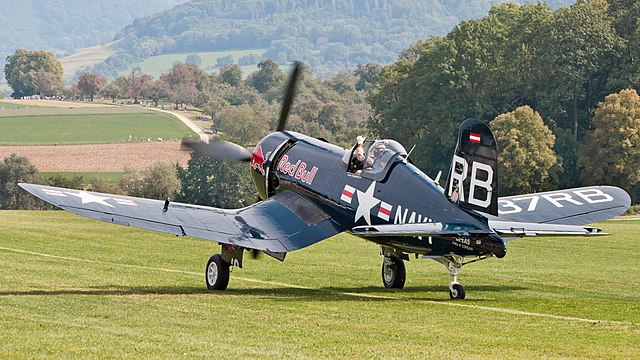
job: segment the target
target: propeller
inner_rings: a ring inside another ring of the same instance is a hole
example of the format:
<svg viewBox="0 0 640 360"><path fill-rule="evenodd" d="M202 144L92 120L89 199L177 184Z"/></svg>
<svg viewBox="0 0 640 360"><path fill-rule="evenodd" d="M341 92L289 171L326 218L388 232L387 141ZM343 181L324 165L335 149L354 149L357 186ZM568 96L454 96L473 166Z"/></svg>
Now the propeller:
<svg viewBox="0 0 640 360"><path fill-rule="evenodd" d="M228 141L215 141L207 143L192 141L187 141L182 144L187 148L199 154L210 156L212 158L222 160L249 162L253 153L244 147Z"/></svg>
<svg viewBox="0 0 640 360"><path fill-rule="evenodd" d="M293 71L290 77L284 101L276 131L283 131L285 128L286 122L288 118L290 110L295 94L295 90L297 83L301 67L301 62L295 62Z"/></svg>
<svg viewBox="0 0 640 360"><path fill-rule="evenodd" d="M247 162L251 159L252 153L242 146L226 141L219 140L207 143L192 141L183 142L183 146L197 153L208 156L214 159L223 160ZM284 131L291 107L295 94L295 90L302 65L300 62L295 62L293 70L290 77L276 131Z"/></svg>

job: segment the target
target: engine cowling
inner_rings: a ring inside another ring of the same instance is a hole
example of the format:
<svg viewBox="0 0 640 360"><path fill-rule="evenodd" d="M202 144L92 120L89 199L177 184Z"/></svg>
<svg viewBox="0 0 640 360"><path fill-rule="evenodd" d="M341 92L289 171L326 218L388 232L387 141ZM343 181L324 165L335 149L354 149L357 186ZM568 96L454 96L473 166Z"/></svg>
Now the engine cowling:
<svg viewBox="0 0 640 360"><path fill-rule="evenodd" d="M269 135L262 139L255 148L250 159L251 176L261 199L265 199L275 194L278 186L278 179L275 169L278 159L282 156L288 147L287 145L294 142L293 138L284 132L277 132Z"/></svg>

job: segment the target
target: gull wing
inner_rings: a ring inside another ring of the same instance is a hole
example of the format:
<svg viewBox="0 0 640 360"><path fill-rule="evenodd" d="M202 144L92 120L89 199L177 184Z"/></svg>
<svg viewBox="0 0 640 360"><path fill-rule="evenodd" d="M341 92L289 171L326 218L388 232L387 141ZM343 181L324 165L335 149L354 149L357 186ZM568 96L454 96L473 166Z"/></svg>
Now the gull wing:
<svg viewBox="0 0 640 360"><path fill-rule="evenodd" d="M283 192L266 200L241 209L229 210L203 206L99 193L22 183L18 185L38 198L70 212L86 217L120 225L131 226L168 233L179 236L189 236L247 248L276 253L294 251L311 245L341 232L345 230L327 214L310 201L298 194L288 191Z"/></svg>

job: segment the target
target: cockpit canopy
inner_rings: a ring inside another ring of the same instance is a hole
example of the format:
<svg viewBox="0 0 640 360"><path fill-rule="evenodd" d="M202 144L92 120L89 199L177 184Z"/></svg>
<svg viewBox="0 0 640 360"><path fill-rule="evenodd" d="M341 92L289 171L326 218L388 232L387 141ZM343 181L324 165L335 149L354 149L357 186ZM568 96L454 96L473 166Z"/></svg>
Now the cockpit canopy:
<svg viewBox="0 0 640 360"><path fill-rule="evenodd" d="M383 170L392 158L393 159L395 156L406 157L407 153L405 149L401 144L394 140L376 140L368 147L365 163L365 169L372 173L377 173Z"/></svg>
<svg viewBox="0 0 640 360"><path fill-rule="evenodd" d="M352 147L351 151L347 152L343 158L343 162L349 165L350 172L356 172L364 176L371 175L382 174L392 160L398 157L406 158L407 154L406 150L401 144L394 140L384 139L386 140L376 140L364 141L361 152L365 155L363 160L357 166L352 166L358 161L357 156L357 144Z"/></svg>

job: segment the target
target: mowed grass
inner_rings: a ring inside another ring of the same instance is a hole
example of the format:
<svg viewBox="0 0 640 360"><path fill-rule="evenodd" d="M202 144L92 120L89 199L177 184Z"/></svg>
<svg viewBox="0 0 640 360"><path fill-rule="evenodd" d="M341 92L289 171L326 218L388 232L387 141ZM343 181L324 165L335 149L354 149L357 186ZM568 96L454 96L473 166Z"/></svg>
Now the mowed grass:
<svg viewBox="0 0 640 360"><path fill-rule="evenodd" d="M0 111L3 111L11 109L22 109L37 108L41 108L43 107L27 105L12 102L8 102L0 100ZM2 116L2 113L0 113L0 116Z"/></svg>
<svg viewBox="0 0 640 360"><path fill-rule="evenodd" d="M80 114L57 114L48 115L0 116L0 144L5 145L67 144L80 144L117 143L124 139L128 140L130 134L134 140L137 136L140 140L151 138L154 142L158 138L169 139L173 138L180 139L185 136L194 134L188 127L169 114L157 112L121 112L107 113Z"/></svg>
<svg viewBox="0 0 640 360"><path fill-rule="evenodd" d="M614 236L590 238L525 239L509 243L507 257L479 262L464 268L459 280L467 287L468 299L450 302L447 291L448 275L440 264L425 259L407 263L407 284L404 290L385 290L380 283L380 261L377 246L344 234L288 255L284 264L265 256L257 260L245 259L245 269L234 269L227 292L206 292L203 276L206 259L220 249L216 243L172 236L93 221L59 211L40 212L4 211L0 213L0 357L15 358L50 357L98 357L173 358L177 357L266 358L635 358L640 347L640 299L637 232L640 228L639 221L609 222L600 225Z"/></svg>

